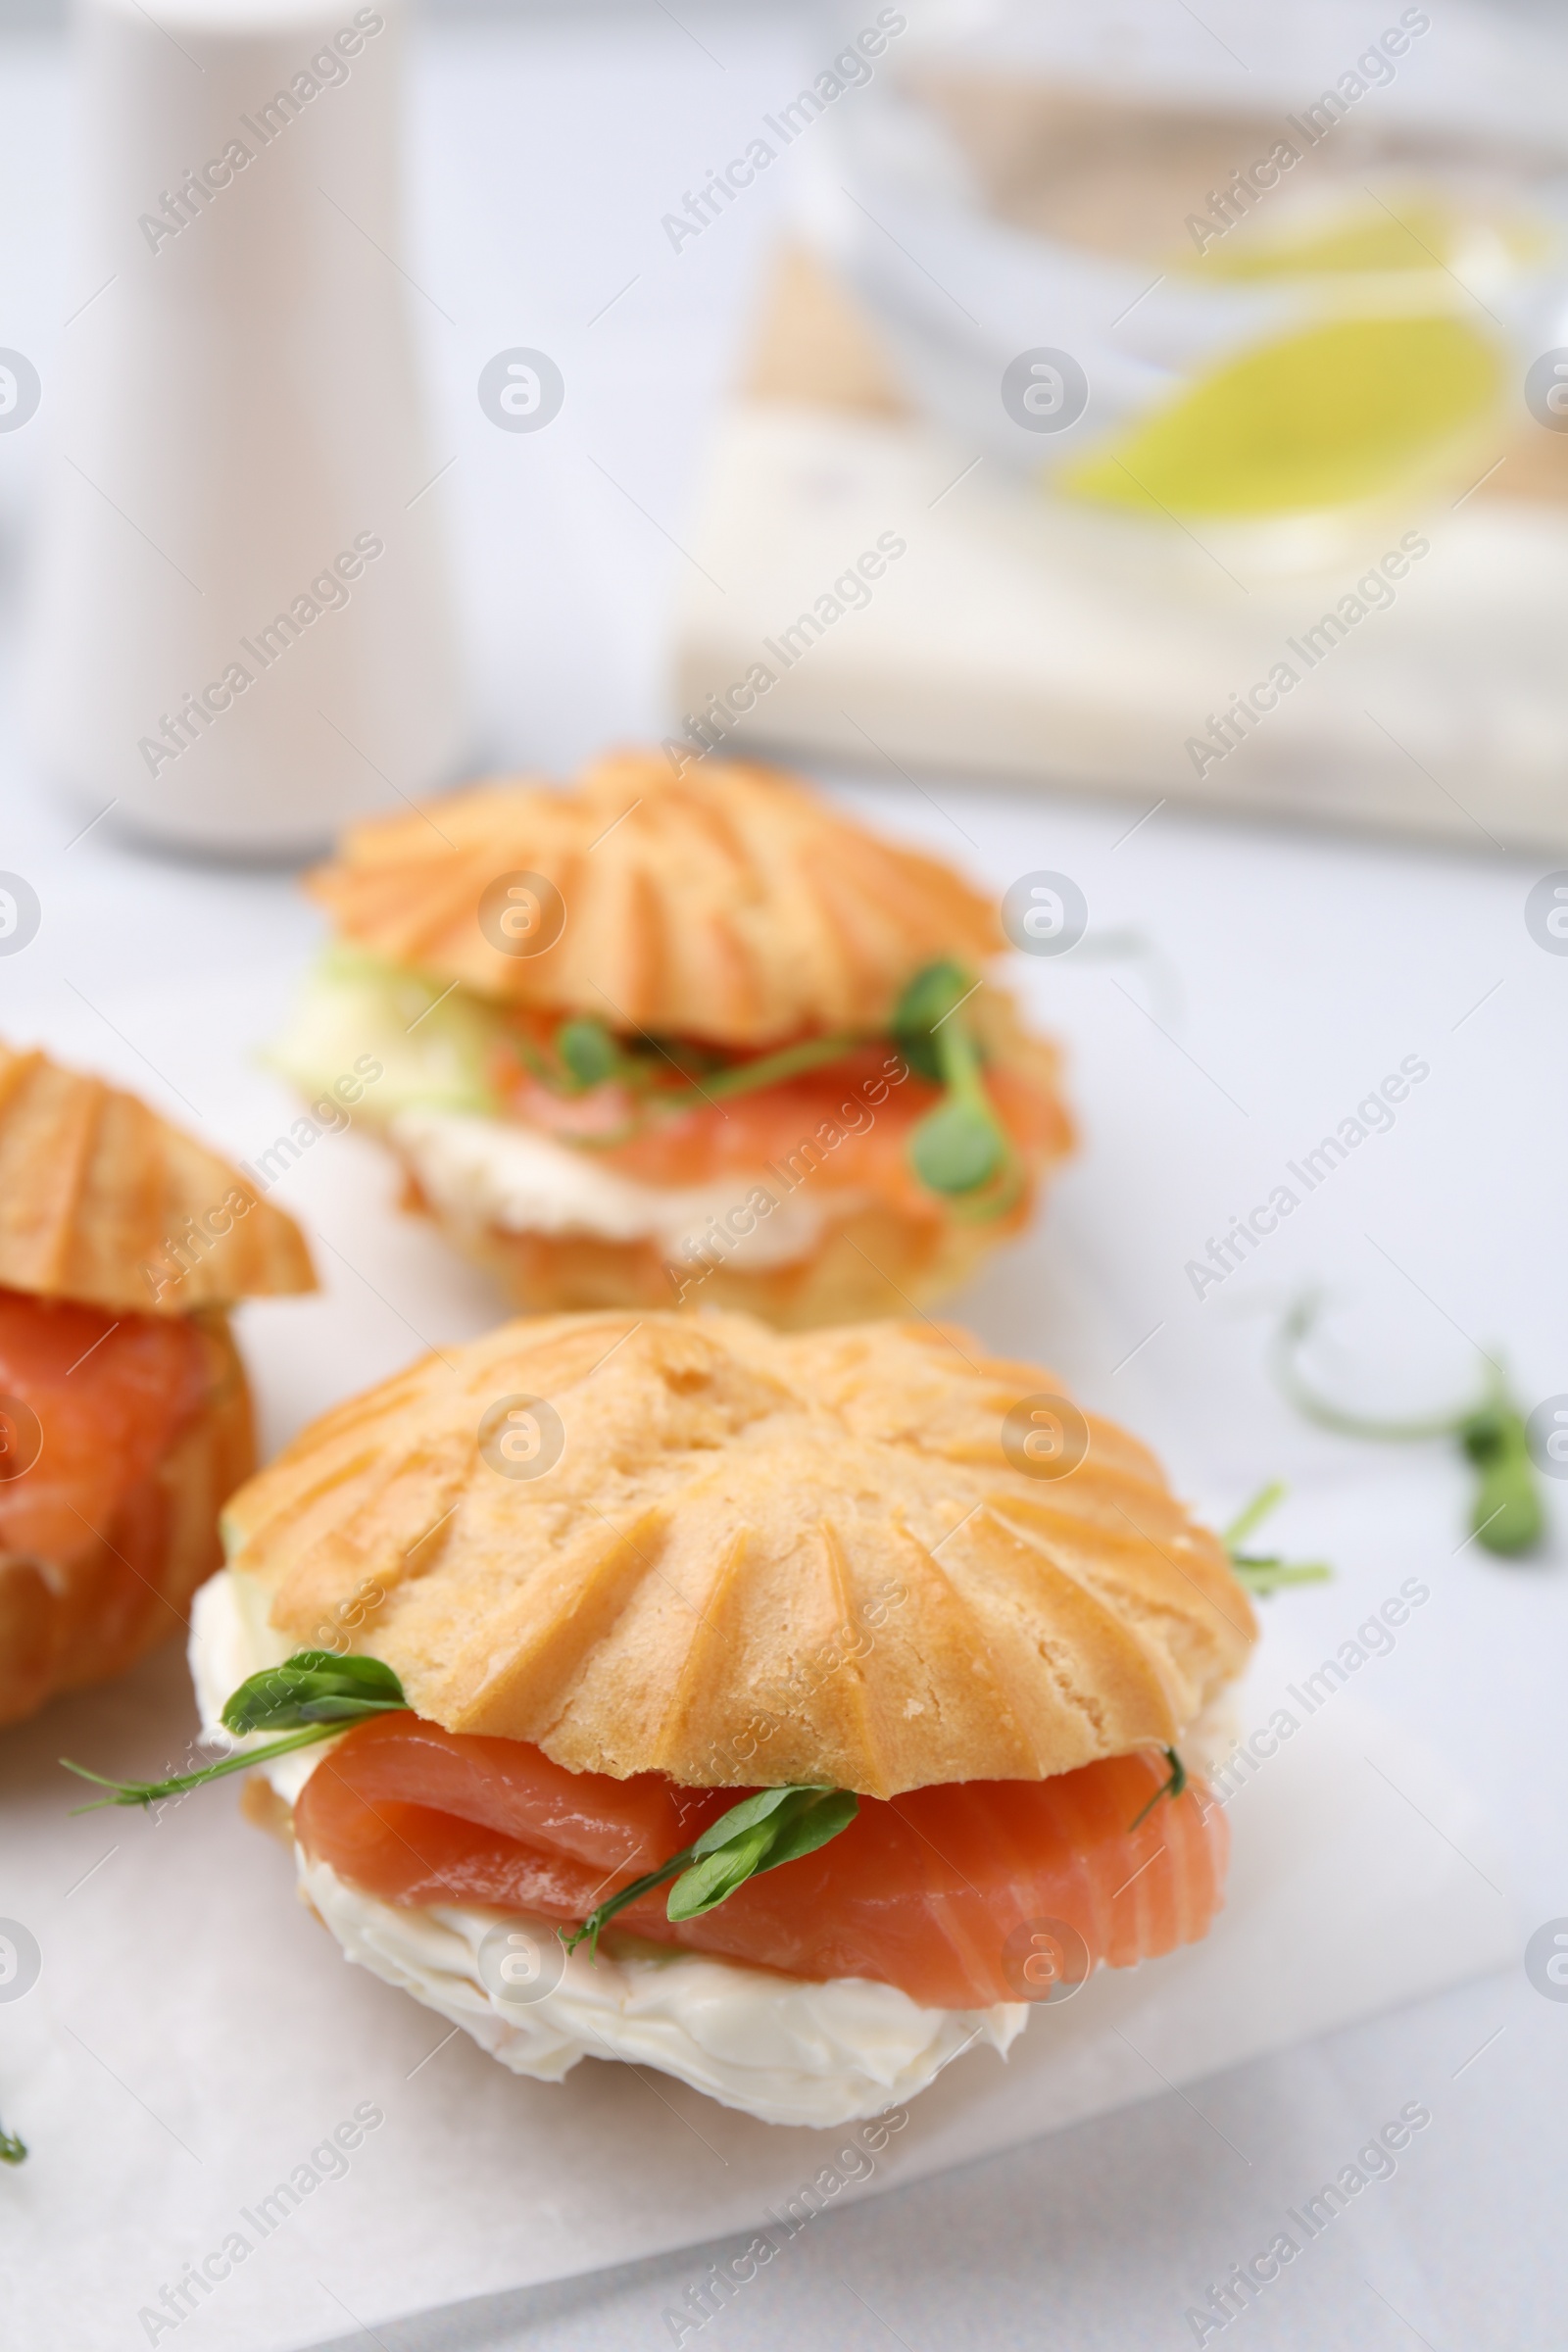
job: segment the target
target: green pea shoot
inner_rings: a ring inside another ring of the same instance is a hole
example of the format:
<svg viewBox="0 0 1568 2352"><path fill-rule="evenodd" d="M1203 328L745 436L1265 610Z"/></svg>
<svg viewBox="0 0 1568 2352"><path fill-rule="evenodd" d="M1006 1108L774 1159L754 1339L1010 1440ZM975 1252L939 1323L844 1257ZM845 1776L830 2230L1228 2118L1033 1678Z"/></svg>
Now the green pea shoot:
<svg viewBox="0 0 1568 2352"><path fill-rule="evenodd" d="M1240 1548L1253 1529L1279 1505L1289 1492L1283 1480L1267 1483L1221 1534L1221 1540L1238 1579L1253 1596L1263 1597L1286 1586L1322 1581L1333 1577L1333 1568L1324 1561L1289 1562L1281 1555L1248 1552Z"/></svg>
<svg viewBox="0 0 1568 2352"><path fill-rule="evenodd" d="M986 1093L981 1053L963 1009L979 983L955 961L927 965L906 988L893 1016L893 1038L913 1071L944 1088L944 1099L913 1128L908 1147L910 1160L925 1187L989 1217L1004 1213L1018 1196L1019 1176L1010 1142Z"/></svg>
<svg viewBox="0 0 1568 2352"><path fill-rule="evenodd" d="M706 1830L695 1841L596 1907L576 1931L558 1931L569 1953L586 1939L595 1954L600 1934L610 1920L639 1897L674 1879L666 1903L666 1918L675 1925L713 1910L750 1878L814 1851L848 1827L858 1814L858 1800L855 1793L825 1786L808 1785L764 1789L731 1807Z"/></svg>
<svg viewBox="0 0 1568 2352"><path fill-rule="evenodd" d="M220 1719L224 1728L239 1738L268 1730L286 1734L260 1746L237 1751L209 1766L158 1782L122 1782L106 1778L65 1758L63 1768L113 1791L109 1796L74 1810L84 1811L111 1805L146 1806L337 1736L353 1724L378 1715L409 1710L400 1683L393 1670L371 1657L304 1649L279 1666L264 1669L243 1682L225 1703Z"/></svg>
<svg viewBox="0 0 1568 2352"><path fill-rule="evenodd" d="M1413 1420L1380 1419L1353 1413L1319 1395L1300 1374L1298 1358L1319 1315L1321 1299L1310 1294L1292 1306L1277 1333L1273 1353L1273 1372L1285 1396L1307 1420L1338 1434L1380 1443L1412 1443L1446 1438L1455 1441L1477 1475L1470 1516L1470 1538L1495 1557L1514 1558L1536 1549L1545 1531L1545 1513L1536 1470L1530 1456L1525 1420L1499 1367L1490 1361L1482 1394L1473 1404L1440 1416Z"/></svg>

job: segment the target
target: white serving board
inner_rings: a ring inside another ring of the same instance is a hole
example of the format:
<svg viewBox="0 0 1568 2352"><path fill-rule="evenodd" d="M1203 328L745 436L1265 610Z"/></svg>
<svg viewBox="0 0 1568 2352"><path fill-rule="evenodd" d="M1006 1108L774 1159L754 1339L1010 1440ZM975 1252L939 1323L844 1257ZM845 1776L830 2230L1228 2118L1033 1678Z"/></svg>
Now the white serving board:
<svg viewBox="0 0 1568 2352"><path fill-rule="evenodd" d="M969 771L1240 811L1438 837L1474 849L1568 846L1568 667L1562 661L1560 616L1568 598L1568 510L1517 500L1464 499L1396 512L1314 572L1268 576L1225 536L1076 515L927 426L778 401L736 403L720 423L680 584L674 654L678 709L697 715L760 662L775 676L732 730L737 746L792 748L878 772ZM1313 667L1290 647L1411 531L1429 543L1381 609L1369 609ZM786 668L779 639L886 532L906 542L860 606L851 606ZM1223 759L1195 760L1187 745L1283 660L1300 679Z"/></svg>

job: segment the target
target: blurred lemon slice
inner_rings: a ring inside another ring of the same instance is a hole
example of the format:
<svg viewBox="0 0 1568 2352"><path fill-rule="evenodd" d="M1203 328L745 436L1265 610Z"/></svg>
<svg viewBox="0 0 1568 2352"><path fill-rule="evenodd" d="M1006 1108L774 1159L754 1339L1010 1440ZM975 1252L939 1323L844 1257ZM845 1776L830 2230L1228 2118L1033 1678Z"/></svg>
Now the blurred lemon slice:
<svg viewBox="0 0 1568 2352"><path fill-rule="evenodd" d="M1290 221L1279 230L1254 218L1206 247L1201 255L1187 250L1173 257L1173 265L1193 273L1240 282L1340 274L1355 275L1458 270L1468 283L1472 268L1487 276L1505 274L1545 258L1552 246L1544 224L1517 215L1487 217L1464 214L1438 198L1399 194L1392 207L1381 202Z"/></svg>
<svg viewBox="0 0 1568 2352"><path fill-rule="evenodd" d="M1492 342L1458 317L1436 314L1386 318L1356 317L1318 324L1232 359L1056 477L1059 486L1083 498L1135 510L1196 515L1261 516L1346 506L1438 470L1496 405L1502 386L1502 357Z"/></svg>

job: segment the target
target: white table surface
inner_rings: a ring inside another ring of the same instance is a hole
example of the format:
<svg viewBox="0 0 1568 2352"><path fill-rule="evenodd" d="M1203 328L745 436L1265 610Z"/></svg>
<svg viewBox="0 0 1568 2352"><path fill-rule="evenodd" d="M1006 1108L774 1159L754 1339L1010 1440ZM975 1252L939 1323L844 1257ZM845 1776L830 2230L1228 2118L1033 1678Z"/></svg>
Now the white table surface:
<svg viewBox="0 0 1568 2352"><path fill-rule="evenodd" d="M1568 1389L1561 1206L1568 1150L1562 1072L1568 968L1526 935L1524 864L1156 814L1126 840L1139 808L978 792L956 775L928 787L841 786L873 819L951 854L997 887L1045 865L1079 879L1097 931L1142 930L1164 959L1024 964L1019 987L1065 1043L1085 1143L1035 1236L987 1274L957 1308L994 1345L1045 1358L1157 1446L1182 1490L1217 1514L1276 1472L1293 1481L1281 1536L1337 1561L1338 1581L1274 1600L1312 1654L1327 1654L1407 1575L1429 1579L1434 1602L1361 1680L1363 1696L1439 1746L1486 1800L1512 1865L1523 1933L1568 1910L1562 1774L1568 1488L1551 1490L1558 1530L1542 1559L1508 1567L1462 1544L1466 1482L1446 1448L1367 1449L1305 1431L1282 1408L1261 1368L1267 1313L1308 1278L1332 1286L1350 1375L1390 1408L1464 1395L1476 1376L1472 1341L1503 1350L1526 1405ZM806 36L783 18L645 10L621 18L431 31L413 54L414 273L459 323L421 309L443 447L462 456L444 485L488 750L505 760L564 769L608 740L663 732L662 625L701 453L784 192L781 175L677 258L658 216L800 78ZM1568 2153L1568 2007L1540 1997L1522 1968L962 2171L822 2218L704 2332L736 2352L789 2345L1160 2347L1195 2340L1182 2314L1406 2101L1426 2101L1435 2121L1399 2163L1232 2327L1260 2351L1535 2351L1568 2342L1562 2183ZM266 1144L210 1036L213 1007L282 996L317 928L286 876L153 859L62 808L30 771L7 691L1 864L27 874L45 906L37 941L0 965L0 1032L95 1063L243 1155ZM77 290L65 253L72 172L61 57L16 44L0 81L0 337L49 365ZM664 2315L720 2248L377 2329L386 2347L644 2347L673 2340ZM1199 1303L1182 1266L1408 1054L1430 1060L1431 1078L1244 1269ZM503 437L479 417L471 386L484 358L515 341L555 351L577 395L549 435ZM245 1310L274 1441L320 1404L301 1306ZM0 448L8 683L15 687L27 525L48 444L24 433ZM366 1307L363 1378L379 1377L418 1345L481 1329L490 1308L478 1281L454 1268L439 1328L412 1333L396 1296ZM318 1250L333 1287L352 1280L354 1185L344 1173ZM145 1008L186 976L209 1009L186 1029ZM432 1239L412 1231L417 1297L428 1296ZM266 1030L235 1016L234 1067Z"/></svg>

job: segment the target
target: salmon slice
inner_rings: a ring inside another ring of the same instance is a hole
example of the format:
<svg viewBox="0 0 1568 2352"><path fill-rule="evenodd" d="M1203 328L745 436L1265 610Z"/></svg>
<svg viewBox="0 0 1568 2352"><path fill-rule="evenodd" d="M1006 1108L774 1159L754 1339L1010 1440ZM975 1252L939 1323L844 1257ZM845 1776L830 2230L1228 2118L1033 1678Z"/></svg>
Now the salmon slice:
<svg viewBox="0 0 1568 2352"><path fill-rule="evenodd" d="M750 1881L715 1911L674 1927L666 1920L662 1887L620 1912L616 1923L646 1937L774 1969L810 1981L857 1977L897 1985L925 2007L967 2008L1048 1996L1059 1979L1078 1980L1096 1965L1126 1967L1203 1936L1221 1903L1229 1838L1223 1812L1197 1784L1134 1821L1169 1776L1164 1757L1139 1752L1039 1782L978 1782L929 1788L886 1801L862 1796L857 1821L819 1851ZM296 1803L295 1832L309 1859L327 1862L341 1878L394 1905L470 1902L580 1922L595 1904L683 1848L746 1790L682 1788L653 1774L622 1780L564 1771L527 1742L450 1734L418 1719L394 1717L358 1727L320 1763Z"/></svg>
<svg viewBox="0 0 1568 2352"><path fill-rule="evenodd" d="M593 1152L595 1163L645 1183L674 1187L705 1184L729 1175L754 1174L814 1143L817 1180L831 1187L862 1188L916 1213L941 1213L906 1159L909 1131L941 1099L940 1090L914 1074L890 1084L900 1059L886 1044L851 1051L830 1067L657 1119L637 1138ZM1058 1156L1071 1140L1064 1113L1055 1099L1007 1066L991 1066L986 1082L999 1116L1020 1150ZM555 1097L539 1083L522 1079L510 1090L514 1114L568 1142L631 1115L631 1100L612 1089L607 1102Z"/></svg>
<svg viewBox="0 0 1568 2352"><path fill-rule="evenodd" d="M175 1438L206 1400L210 1383L209 1351L203 1332L185 1318L115 1313L91 1306L0 1289L0 1550L64 1567L94 1549L117 1511L143 1487ZM32 1415L42 1442L34 1462L24 1466L36 1441L26 1415Z"/></svg>

